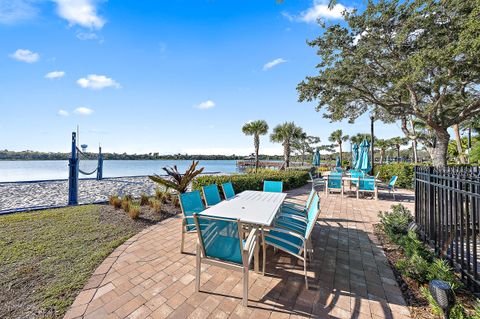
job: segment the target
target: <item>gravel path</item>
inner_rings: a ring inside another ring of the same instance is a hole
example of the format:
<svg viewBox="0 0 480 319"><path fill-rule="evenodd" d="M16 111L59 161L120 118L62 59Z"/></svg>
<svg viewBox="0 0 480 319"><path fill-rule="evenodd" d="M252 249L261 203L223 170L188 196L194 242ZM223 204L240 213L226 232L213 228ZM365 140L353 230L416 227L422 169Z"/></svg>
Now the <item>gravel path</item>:
<svg viewBox="0 0 480 319"><path fill-rule="evenodd" d="M0 212L14 209L43 206L59 206L66 205L68 201L68 180L60 181L50 181L19 183L0 183ZM100 181L94 180L80 180L79 185L78 200L80 204L84 204L102 201L107 201L109 196L115 194L121 195L128 194L138 197L141 193L154 194L157 184L151 181L146 177L130 177L108 178Z"/></svg>

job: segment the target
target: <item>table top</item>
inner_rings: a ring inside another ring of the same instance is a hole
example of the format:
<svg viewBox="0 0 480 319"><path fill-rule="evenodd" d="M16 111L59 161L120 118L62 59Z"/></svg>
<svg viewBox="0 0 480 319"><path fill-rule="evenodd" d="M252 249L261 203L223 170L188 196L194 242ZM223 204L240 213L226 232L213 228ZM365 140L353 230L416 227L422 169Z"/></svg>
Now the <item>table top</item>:
<svg viewBox="0 0 480 319"><path fill-rule="evenodd" d="M263 226L270 226L275 216L288 194L282 193L276 193L257 191L245 191L228 200L225 200L213 206L208 208L199 214L218 217L240 219L241 222Z"/></svg>

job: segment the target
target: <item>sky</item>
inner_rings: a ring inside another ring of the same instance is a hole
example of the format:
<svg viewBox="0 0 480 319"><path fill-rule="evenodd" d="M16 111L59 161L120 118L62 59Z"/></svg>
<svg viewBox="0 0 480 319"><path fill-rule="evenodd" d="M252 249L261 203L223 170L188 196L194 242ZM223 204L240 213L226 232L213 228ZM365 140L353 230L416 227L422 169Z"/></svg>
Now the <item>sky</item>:
<svg viewBox="0 0 480 319"><path fill-rule="evenodd" d="M331 123L315 110L315 103L299 103L296 85L307 76L317 74L315 67L319 60L314 49L305 44L322 33L316 21L319 17L331 23L342 23L341 12L353 8L362 9L362 1L338 1L333 10L328 10L326 2L319 0L288 0L278 3L274 0L173 0L169 1L133 0L114 1L88 0L0 0L0 149L50 151L69 151L71 132L80 126L80 143L89 145L89 151L94 151L100 143L105 152L150 153L229 154L246 155L253 152L253 137L242 135L241 126L250 120L265 119L271 128L286 121L293 121L311 135L320 137L323 144L329 144L328 137L333 130L340 128L348 135L369 132L370 121L366 115L353 124L342 122ZM375 128L377 137L386 138L402 135L399 125L378 123ZM261 154L282 154L282 145L269 142L268 136L262 136Z"/></svg>

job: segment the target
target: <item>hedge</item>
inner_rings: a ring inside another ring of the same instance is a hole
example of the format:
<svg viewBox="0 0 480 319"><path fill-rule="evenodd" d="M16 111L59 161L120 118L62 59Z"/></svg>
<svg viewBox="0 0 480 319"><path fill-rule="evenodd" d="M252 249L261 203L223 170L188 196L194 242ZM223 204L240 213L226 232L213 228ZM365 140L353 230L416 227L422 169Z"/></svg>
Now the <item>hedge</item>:
<svg viewBox="0 0 480 319"><path fill-rule="evenodd" d="M205 175L197 177L192 184L192 189L197 190L204 186L212 184L216 184L219 186L223 183L228 182L232 182L235 192L238 193L247 190L254 190L261 191L263 188L263 180L283 181L283 189L286 190L297 188L305 185L308 183L309 177L308 172L291 170L285 171L262 170L256 173L225 175Z"/></svg>
<svg viewBox="0 0 480 319"><path fill-rule="evenodd" d="M414 187L414 170L415 164L405 163L390 163L392 164L375 165L375 174L380 171L379 178L386 183L388 183L392 176L396 175L398 178L396 182L395 186L400 188L413 189Z"/></svg>

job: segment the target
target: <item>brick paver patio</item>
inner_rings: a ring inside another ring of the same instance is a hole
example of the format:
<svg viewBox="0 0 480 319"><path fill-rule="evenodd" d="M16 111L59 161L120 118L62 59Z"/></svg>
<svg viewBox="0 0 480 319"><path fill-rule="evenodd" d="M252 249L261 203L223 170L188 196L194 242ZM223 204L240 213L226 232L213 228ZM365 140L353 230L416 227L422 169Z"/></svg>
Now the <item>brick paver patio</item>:
<svg viewBox="0 0 480 319"><path fill-rule="evenodd" d="M309 265L310 290L304 290L303 266L288 255L269 249L267 259L267 272L265 276L250 271L249 307L241 306L242 290L241 273L230 271L212 266L203 268L201 292L195 294L195 247L196 235L187 235L185 250L192 253L179 254L181 218L168 219L141 232L116 249L97 269L83 291L79 294L65 318L256 318L410 318L410 314L382 250L373 234L373 224L378 221L377 211L388 209L392 203L390 196L380 196L381 200L359 199L333 194L327 196L321 193L321 215L313 233L314 259ZM409 194L400 198L408 208L413 209L413 195ZM291 191L290 196L306 198L308 188Z"/></svg>

